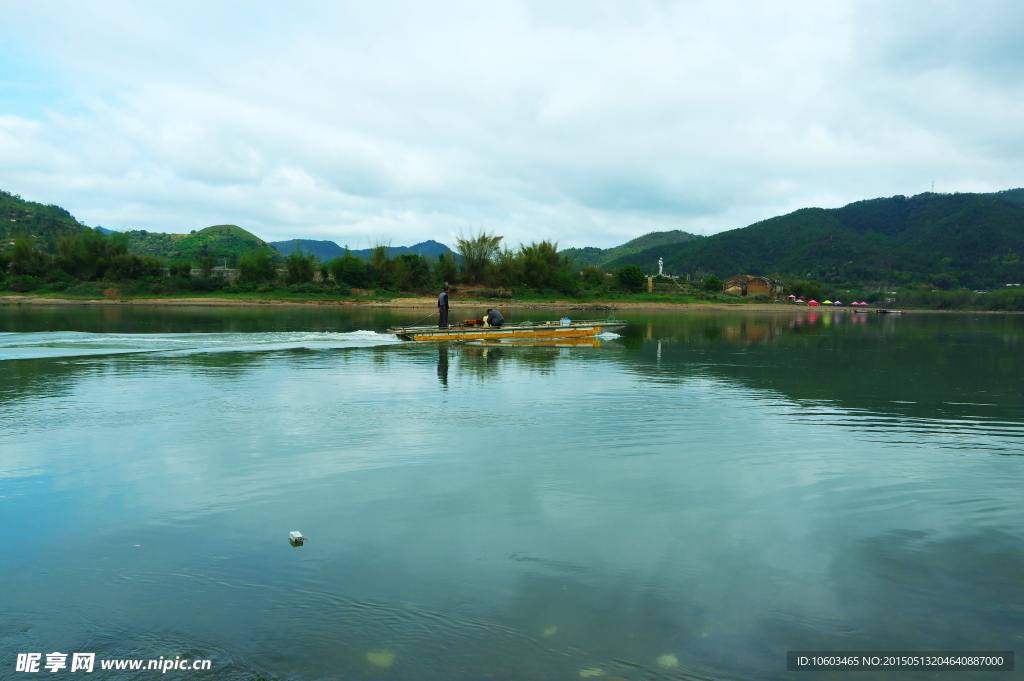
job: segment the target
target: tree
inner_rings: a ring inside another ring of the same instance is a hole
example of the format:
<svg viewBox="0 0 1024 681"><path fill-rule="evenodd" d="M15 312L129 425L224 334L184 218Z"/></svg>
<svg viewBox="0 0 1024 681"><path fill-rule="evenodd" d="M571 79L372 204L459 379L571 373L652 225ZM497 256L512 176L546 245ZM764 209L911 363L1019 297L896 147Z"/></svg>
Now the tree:
<svg viewBox="0 0 1024 681"><path fill-rule="evenodd" d="M375 286L384 287L389 287L393 285L393 273L394 265L390 257L390 245L383 243L379 243L374 246L368 267L370 279Z"/></svg>
<svg viewBox="0 0 1024 681"><path fill-rule="evenodd" d="M715 275L711 275L704 283L705 289L710 292L720 292L723 288L723 284L719 278Z"/></svg>
<svg viewBox="0 0 1024 681"><path fill-rule="evenodd" d="M362 287L368 283L366 267L362 259L354 255L346 248L344 255L332 259L328 264L332 277L339 286Z"/></svg>
<svg viewBox="0 0 1024 681"><path fill-rule="evenodd" d="M511 287L520 282L522 278L521 260L517 253L507 248L504 248L496 253L491 273L491 277L493 284L501 287Z"/></svg>
<svg viewBox="0 0 1024 681"><path fill-rule="evenodd" d="M539 243L534 242L527 246L520 246L519 256L522 282L531 287L539 289L554 287L554 280L555 274L558 270L572 267L571 262L567 256L558 254L557 242L543 241Z"/></svg>
<svg viewBox="0 0 1024 681"><path fill-rule="evenodd" d="M427 285L431 274L429 261L422 255L411 253L398 255L393 261L393 278L396 284L403 290L409 290Z"/></svg>
<svg viewBox="0 0 1024 681"><path fill-rule="evenodd" d="M457 266L451 254L442 253L438 255L438 260L434 267L434 280L440 284L454 284L458 282L458 271Z"/></svg>
<svg viewBox="0 0 1024 681"><path fill-rule="evenodd" d="M191 275L192 265L191 261L185 260L178 260L169 263L168 268L170 276L175 277L189 278Z"/></svg>
<svg viewBox="0 0 1024 681"><path fill-rule="evenodd" d="M582 278L586 285L594 289L603 287L605 283L606 279L604 271L598 267L590 265L592 266L585 266L582 271Z"/></svg>
<svg viewBox="0 0 1024 681"><path fill-rule="evenodd" d="M277 276L276 265L268 251L264 249L257 249L241 257L237 262L238 278L241 283L258 283L275 280Z"/></svg>
<svg viewBox="0 0 1024 681"><path fill-rule="evenodd" d="M21 235L15 238L14 247L11 257L11 270L14 275L24 275L41 276L45 273L47 256L37 249L35 241L31 236Z"/></svg>
<svg viewBox="0 0 1024 681"><path fill-rule="evenodd" d="M212 276L214 265L214 257L207 255L202 258L200 266L201 268L201 274L202 278L207 279Z"/></svg>
<svg viewBox="0 0 1024 681"><path fill-rule="evenodd" d="M462 279L471 284L483 283L488 271L493 265L494 259L499 251L501 241L504 237L488 234L485 230L481 230L477 235L470 234L467 239L460 235L456 240L456 249L462 259Z"/></svg>
<svg viewBox="0 0 1024 681"><path fill-rule="evenodd" d="M297 239L296 246L286 259L285 264L287 275L287 284L309 283L313 281L318 263L318 258L312 253L307 254L303 252L299 241Z"/></svg>
<svg viewBox="0 0 1024 681"><path fill-rule="evenodd" d="M645 281L646 277L643 271L639 266L628 264L619 269L616 273L619 283L630 290L636 291L641 289Z"/></svg>

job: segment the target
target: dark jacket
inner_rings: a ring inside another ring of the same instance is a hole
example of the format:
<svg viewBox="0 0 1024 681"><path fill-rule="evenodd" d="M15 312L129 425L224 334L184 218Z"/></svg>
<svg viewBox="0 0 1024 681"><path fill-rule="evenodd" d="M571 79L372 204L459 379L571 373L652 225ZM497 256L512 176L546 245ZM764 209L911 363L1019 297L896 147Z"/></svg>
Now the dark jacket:
<svg viewBox="0 0 1024 681"><path fill-rule="evenodd" d="M502 326L505 320L502 315L496 310L492 309L490 313L488 313L486 322L490 326Z"/></svg>
<svg viewBox="0 0 1024 681"><path fill-rule="evenodd" d="M448 301L449 301L449 297L447 292L442 292L438 298L438 308L441 310L448 310L449 306Z"/></svg>

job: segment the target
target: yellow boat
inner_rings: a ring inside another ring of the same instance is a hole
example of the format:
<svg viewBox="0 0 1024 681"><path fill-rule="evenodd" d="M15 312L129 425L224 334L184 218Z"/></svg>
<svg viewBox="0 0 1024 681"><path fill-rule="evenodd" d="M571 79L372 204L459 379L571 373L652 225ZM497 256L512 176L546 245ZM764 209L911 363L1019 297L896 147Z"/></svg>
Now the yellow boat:
<svg viewBox="0 0 1024 681"><path fill-rule="evenodd" d="M499 327L488 327L476 325L451 325L447 328L421 326L388 328L386 332L391 333L406 341L484 341L519 342L523 341L553 339L590 338L602 333L617 332L626 327L626 322L611 317L604 320L589 320L564 323L560 321L548 322L522 322L514 324L507 323Z"/></svg>

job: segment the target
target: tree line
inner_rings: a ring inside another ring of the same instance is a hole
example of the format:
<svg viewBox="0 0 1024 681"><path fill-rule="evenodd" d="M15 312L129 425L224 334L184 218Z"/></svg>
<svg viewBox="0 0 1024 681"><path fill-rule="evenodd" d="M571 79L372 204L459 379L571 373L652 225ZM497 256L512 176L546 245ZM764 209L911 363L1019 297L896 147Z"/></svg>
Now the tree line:
<svg viewBox="0 0 1024 681"><path fill-rule="evenodd" d="M456 238L455 255L441 254L434 258L416 254L404 253L391 257L387 245L376 245L367 261L346 250L343 255L324 262L297 246L284 261L283 282L290 285L312 284L316 280L322 285L375 289L410 291L459 284L512 290L525 288L540 292L550 291L575 296L582 290L602 290L609 287L635 291L643 287L647 278L639 267L629 264L610 275L598 267L588 266L581 269L551 241L534 242L512 249L502 246L503 237L482 230L478 233ZM238 259L238 283L245 284L265 284L281 278L269 252L258 250Z"/></svg>
<svg viewBox="0 0 1024 681"><path fill-rule="evenodd" d="M513 249L503 246L503 237L483 231L456 239L455 254L442 254L434 258L406 252L392 256L387 245L377 245L367 260L346 251L343 255L324 262L298 247L281 263L278 255L267 249L256 249L237 258L237 280L231 285L242 290L267 290L282 286L299 287L304 291L332 289L344 294L350 288L392 291L412 291L458 284L511 291L525 289L569 295L582 295L606 290L639 291L646 285L646 274L636 265L627 265L610 274L595 266L579 267L551 241L532 242ZM140 256L129 252L129 236L124 233L103 234L100 230L85 229L59 237L55 249L24 234L17 236L0 255L0 281L6 289L18 291L45 290L62 291L79 282L124 283L172 279L179 289L212 290L229 286L227 281L214 273L214 258L166 260L153 256Z"/></svg>

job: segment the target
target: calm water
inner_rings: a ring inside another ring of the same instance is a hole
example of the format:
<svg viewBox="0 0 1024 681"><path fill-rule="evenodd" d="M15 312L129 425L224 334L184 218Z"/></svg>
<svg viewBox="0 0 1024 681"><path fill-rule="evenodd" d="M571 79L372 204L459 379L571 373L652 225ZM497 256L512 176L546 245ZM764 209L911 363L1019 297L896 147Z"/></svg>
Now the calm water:
<svg viewBox="0 0 1024 681"><path fill-rule="evenodd" d="M632 322L621 338L579 348L411 345L381 333L388 324L421 316L382 310L258 310L36 309L4 307L0 320L0 678L10 678L18 652L95 652L98 658L212 657L214 673L170 671L166 678L393 679L787 679L785 652L792 649L1024 650L1024 316L926 315L616 313ZM310 537L301 549L288 544L291 529ZM128 678L129 673L97 671L89 678ZM980 678L1019 678L991 671Z"/></svg>

